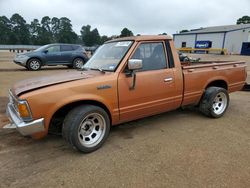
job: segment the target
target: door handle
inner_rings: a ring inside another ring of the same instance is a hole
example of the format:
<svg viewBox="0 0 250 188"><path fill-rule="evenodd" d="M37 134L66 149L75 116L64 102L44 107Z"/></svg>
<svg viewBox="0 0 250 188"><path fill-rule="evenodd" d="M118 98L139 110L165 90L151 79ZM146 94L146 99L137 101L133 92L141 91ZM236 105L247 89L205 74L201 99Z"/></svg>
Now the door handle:
<svg viewBox="0 0 250 188"><path fill-rule="evenodd" d="M167 78L166 79L165 77L164 82L168 82L173 81L173 78L171 77Z"/></svg>

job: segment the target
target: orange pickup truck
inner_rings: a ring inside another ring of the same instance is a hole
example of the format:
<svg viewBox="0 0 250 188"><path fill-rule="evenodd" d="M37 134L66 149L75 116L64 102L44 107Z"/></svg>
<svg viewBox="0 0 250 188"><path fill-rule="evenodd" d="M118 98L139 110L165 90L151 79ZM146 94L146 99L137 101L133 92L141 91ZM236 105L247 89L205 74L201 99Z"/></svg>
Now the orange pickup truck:
<svg viewBox="0 0 250 188"><path fill-rule="evenodd" d="M91 152L99 148L107 138L111 126L160 113L176 109L183 106L192 105L199 107L200 111L207 116L215 118L221 117L225 112L229 104L229 97L228 93L240 90L243 86L247 76L245 62L201 62L197 63L187 62L181 63L171 37L162 35L160 36L142 36L123 38L108 41L98 49L90 60L84 65L80 71L74 70L61 74L21 81L15 85L9 90L9 102L7 106L7 114L22 135L29 135L37 139L46 136L49 131L60 131L67 142L82 152L86 153Z"/></svg>

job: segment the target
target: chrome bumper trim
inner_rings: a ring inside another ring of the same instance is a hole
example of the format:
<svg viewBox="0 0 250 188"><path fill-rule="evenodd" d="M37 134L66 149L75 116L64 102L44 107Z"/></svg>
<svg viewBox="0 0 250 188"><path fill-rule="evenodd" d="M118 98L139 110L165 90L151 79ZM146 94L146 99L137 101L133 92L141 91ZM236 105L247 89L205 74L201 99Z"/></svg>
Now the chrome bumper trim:
<svg viewBox="0 0 250 188"><path fill-rule="evenodd" d="M39 118L41 119L34 120L30 122L24 122L19 116L16 112L12 104L10 103L8 103L6 111L7 115L8 116L10 121L15 124L18 131L24 136L31 135L35 133L42 132L45 130L44 125L44 118Z"/></svg>

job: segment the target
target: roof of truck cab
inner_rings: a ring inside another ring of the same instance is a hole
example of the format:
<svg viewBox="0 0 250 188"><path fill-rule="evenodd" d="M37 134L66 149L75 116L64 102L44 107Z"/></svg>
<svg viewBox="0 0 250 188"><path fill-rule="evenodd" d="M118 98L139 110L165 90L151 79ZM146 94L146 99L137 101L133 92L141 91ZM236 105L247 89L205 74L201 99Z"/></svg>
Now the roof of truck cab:
<svg viewBox="0 0 250 188"><path fill-rule="evenodd" d="M123 37L111 40L112 41L108 41L108 42L115 41L132 40L136 41L149 40L163 40L172 39L172 37L168 35L141 35L141 36L125 37Z"/></svg>

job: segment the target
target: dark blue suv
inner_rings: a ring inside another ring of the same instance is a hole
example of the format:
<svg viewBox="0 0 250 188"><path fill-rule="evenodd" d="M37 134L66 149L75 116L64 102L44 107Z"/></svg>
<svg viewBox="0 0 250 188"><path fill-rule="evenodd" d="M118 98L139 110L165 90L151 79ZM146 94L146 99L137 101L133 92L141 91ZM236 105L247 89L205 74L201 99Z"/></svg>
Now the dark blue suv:
<svg viewBox="0 0 250 188"><path fill-rule="evenodd" d="M19 65L26 67L28 70L32 70L34 71L39 70L42 66L49 65L47 66L65 65L69 67L70 68L80 68L88 61L88 57L85 50L81 45L69 44L50 44L41 47L31 52L17 54L15 58L14 57L14 62Z"/></svg>

